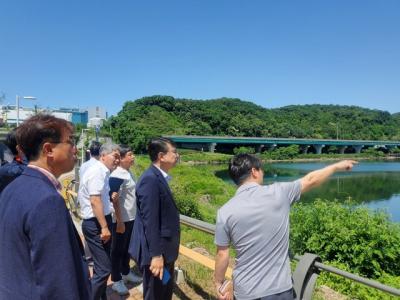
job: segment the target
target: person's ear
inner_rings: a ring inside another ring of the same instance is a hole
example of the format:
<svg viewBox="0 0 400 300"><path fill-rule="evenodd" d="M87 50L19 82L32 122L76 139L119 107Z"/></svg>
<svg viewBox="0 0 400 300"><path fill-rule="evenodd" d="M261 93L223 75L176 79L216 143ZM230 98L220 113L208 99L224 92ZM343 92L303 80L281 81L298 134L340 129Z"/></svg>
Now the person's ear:
<svg viewBox="0 0 400 300"><path fill-rule="evenodd" d="M53 155L53 148L52 143L48 142L45 142L42 147L42 152L45 156L49 156L52 157Z"/></svg>
<svg viewBox="0 0 400 300"><path fill-rule="evenodd" d="M251 170L251 174L252 178L258 178L258 170L256 168L252 168Z"/></svg>
<svg viewBox="0 0 400 300"><path fill-rule="evenodd" d="M158 161L161 161L164 155L164 153L163 152L159 152L158 155Z"/></svg>

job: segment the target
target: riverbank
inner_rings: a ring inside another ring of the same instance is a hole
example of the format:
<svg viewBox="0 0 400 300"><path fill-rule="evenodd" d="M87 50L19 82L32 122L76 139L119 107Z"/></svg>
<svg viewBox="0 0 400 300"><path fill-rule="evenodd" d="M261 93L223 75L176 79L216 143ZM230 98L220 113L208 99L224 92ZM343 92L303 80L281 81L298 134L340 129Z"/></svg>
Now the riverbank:
<svg viewBox="0 0 400 300"><path fill-rule="evenodd" d="M291 247L295 247L297 253L301 254L306 251L316 253L324 258L324 262L350 271L359 273L395 287L400 288L400 249L400 227L389 220L385 213L376 213L363 209L359 209L349 203L345 205L324 197L324 200L311 205L306 203L294 206L291 216ZM216 210L234 195L236 187L220 178L214 173L227 169L226 162L218 164L207 163L193 164L185 160L186 153L182 153L182 163L171 170L172 179L171 187L181 213L211 223L215 223ZM353 298L362 299L395 299L389 296L336 277L332 275L322 275L318 281L318 285L324 284ZM213 236L182 225L181 242L185 247L201 249L212 257L216 250L213 240ZM181 266L186 272L189 284L197 284L205 288L207 292L213 293L211 281L212 272L192 262L188 268ZM139 176L150 164L149 159L145 156L138 155L134 169L135 175ZM213 159L220 158L217 154L212 154ZM326 161L325 157L315 161ZM204 159L209 154L201 154ZM311 162L302 158L302 162ZM295 160L284 160L289 163ZM363 273L366 268L369 274ZM235 254L231 250L231 258ZM338 158L329 158L334 161Z"/></svg>
<svg viewBox="0 0 400 300"><path fill-rule="evenodd" d="M330 161L334 161L346 159L359 160L387 160L391 161L396 160L400 160L400 157L396 157L383 154L381 151L370 151L364 153L354 154L356 153L342 154L298 154L300 153L293 154L289 157L283 154L281 155L277 155L272 159L268 153L256 154L264 163L285 162L309 162ZM181 163L192 165L203 165L208 164L215 165L228 163L234 154L215 153L190 150L180 149L179 153L181 154Z"/></svg>

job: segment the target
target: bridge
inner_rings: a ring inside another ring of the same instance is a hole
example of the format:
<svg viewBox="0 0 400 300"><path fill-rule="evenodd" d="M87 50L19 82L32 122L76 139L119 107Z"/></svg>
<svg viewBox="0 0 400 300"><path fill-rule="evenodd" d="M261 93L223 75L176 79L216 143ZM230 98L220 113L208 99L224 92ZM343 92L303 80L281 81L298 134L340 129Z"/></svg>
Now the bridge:
<svg viewBox="0 0 400 300"><path fill-rule="evenodd" d="M241 146L255 147L257 153L267 150L272 150L278 146L283 146L298 145L303 153L307 153L312 146L316 154L321 154L324 147L332 146L336 146L339 153L343 154L346 150L351 148L355 153L360 153L363 147L371 147L389 149L395 148L400 146L400 141L361 140L318 139L288 138L253 137L240 137L218 136L189 136L165 135L163 136L172 139L180 148L196 149L205 151L214 152L219 145L222 148L231 148Z"/></svg>

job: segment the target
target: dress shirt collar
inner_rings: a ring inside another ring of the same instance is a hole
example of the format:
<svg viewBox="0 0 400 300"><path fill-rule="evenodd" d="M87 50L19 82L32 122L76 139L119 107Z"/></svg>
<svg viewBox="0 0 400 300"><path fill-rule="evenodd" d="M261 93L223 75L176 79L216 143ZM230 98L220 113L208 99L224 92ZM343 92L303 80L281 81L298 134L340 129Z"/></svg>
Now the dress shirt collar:
<svg viewBox="0 0 400 300"><path fill-rule="evenodd" d="M43 168L33 165L29 164L28 167L32 168L40 172L46 176L58 191L61 191L62 187L61 184L53 174L47 170Z"/></svg>
<svg viewBox="0 0 400 300"><path fill-rule="evenodd" d="M99 160L99 165L101 166L102 172L103 170L106 174L110 174L110 170L107 168L105 164L100 161Z"/></svg>
<svg viewBox="0 0 400 300"><path fill-rule="evenodd" d="M153 164L153 166L157 168L160 171L164 178L167 182L168 184L172 178L170 175L169 175L159 167L157 165Z"/></svg>
<svg viewBox="0 0 400 300"><path fill-rule="evenodd" d="M94 157L91 157L88 162L92 163L99 162L99 160Z"/></svg>

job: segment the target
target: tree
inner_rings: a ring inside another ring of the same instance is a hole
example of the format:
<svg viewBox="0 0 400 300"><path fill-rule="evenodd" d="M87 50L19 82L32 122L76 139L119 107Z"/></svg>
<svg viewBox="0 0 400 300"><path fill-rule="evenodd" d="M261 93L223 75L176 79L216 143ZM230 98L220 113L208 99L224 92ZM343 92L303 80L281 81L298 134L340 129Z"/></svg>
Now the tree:
<svg viewBox="0 0 400 300"><path fill-rule="evenodd" d="M170 96L163 96L157 95L126 102L119 113L104 124L105 130L111 133L116 141L131 145L138 152L145 151L147 142L152 137L163 135L213 135L232 136L302 138L317 138L336 139L337 132L330 123L338 124L339 139L397 140L400 135L400 114L391 114L384 111L374 110L353 106L325 105L293 105L275 109L266 109L253 103L234 98L224 98L208 100L176 99ZM287 153L283 150L279 150L283 156L293 156L295 153Z"/></svg>

